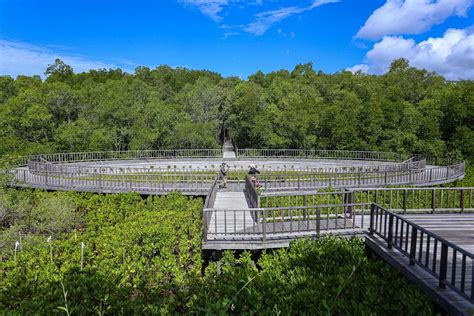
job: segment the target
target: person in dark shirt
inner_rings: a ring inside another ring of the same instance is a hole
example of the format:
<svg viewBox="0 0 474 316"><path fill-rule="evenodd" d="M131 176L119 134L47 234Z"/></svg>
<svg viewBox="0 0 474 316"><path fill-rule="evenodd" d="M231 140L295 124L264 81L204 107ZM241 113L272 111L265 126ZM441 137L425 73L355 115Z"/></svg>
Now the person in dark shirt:
<svg viewBox="0 0 474 316"><path fill-rule="evenodd" d="M260 172L256 167L254 164L250 164L249 167L248 175L250 176L250 180L251 180L254 186L255 187L259 186L256 175L259 174L260 174Z"/></svg>

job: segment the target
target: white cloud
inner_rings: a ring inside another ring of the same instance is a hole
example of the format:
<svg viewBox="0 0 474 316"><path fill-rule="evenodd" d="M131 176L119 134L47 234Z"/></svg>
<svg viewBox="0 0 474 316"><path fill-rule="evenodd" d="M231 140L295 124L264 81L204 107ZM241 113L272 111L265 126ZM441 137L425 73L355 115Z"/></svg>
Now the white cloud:
<svg viewBox="0 0 474 316"><path fill-rule="evenodd" d="M270 28L274 25L282 20L294 15L304 13L302 12L308 11L325 4L334 3L339 2L339 0L314 0L311 5L305 7L301 7L295 6L282 8L280 9L262 12L257 14L255 21L252 22L243 27L243 30L249 33L259 36L263 34Z"/></svg>
<svg viewBox="0 0 474 316"><path fill-rule="evenodd" d="M367 73L369 72L369 68L368 65L364 64L358 64L351 67L346 68L346 70L352 72L352 73L356 73L357 71L361 71L365 73Z"/></svg>
<svg viewBox="0 0 474 316"><path fill-rule="evenodd" d="M383 6L374 11L356 35L357 38L377 40L386 35L419 34L430 29L434 25L439 24L451 16L465 16L468 10L473 4L474 0L387 0Z"/></svg>
<svg viewBox="0 0 474 316"><path fill-rule="evenodd" d="M83 57L74 56L56 51L52 48L38 46L16 41L4 40L0 39L0 75L10 75L14 77L18 75L39 75L43 76L48 64L53 64L57 57L73 68L75 72L80 72L87 71L91 69L110 68L118 68L113 64L99 61Z"/></svg>
<svg viewBox="0 0 474 316"><path fill-rule="evenodd" d="M434 38L430 38L417 44L413 39L407 39L397 36L386 36L371 49L366 55L364 64L356 65L346 69L351 71L362 70L367 73L376 74L380 74L386 72L394 59L400 58L404 58L408 59L411 65L419 68L423 68L431 71L435 71L450 80L467 79L474 79L474 33L469 29L448 29L442 37Z"/></svg>
<svg viewBox="0 0 474 316"><path fill-rule="evenodd" d="M223 9L226 6L230 3L230 0L179 0L181 3L197 7L201 13L211 18L216 21L218 21L222 18L218 15Z"/></svg>

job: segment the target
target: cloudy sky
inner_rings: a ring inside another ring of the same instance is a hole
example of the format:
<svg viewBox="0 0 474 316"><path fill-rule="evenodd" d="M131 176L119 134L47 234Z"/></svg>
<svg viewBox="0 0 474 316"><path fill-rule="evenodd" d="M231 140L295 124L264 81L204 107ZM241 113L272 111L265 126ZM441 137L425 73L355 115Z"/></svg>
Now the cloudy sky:
<svg viewBox="0 0 474 316"><path fill-rule="evenodd" d="M474 0L233 0L0 0L0 75L37 74L42 75L48 64L53 63L55 58L61 58L78 72L90 69L119 67L131 72L138 66L154 67L161 64L217 71L226 76L236 75L243 78L259 70L268 71L293 68L295 64L313 61L315 69L330 73L346 69L376 74L384 73L392 60L401 57L407 58L415 66L437 72L452 80L474 78Z"/></svg>

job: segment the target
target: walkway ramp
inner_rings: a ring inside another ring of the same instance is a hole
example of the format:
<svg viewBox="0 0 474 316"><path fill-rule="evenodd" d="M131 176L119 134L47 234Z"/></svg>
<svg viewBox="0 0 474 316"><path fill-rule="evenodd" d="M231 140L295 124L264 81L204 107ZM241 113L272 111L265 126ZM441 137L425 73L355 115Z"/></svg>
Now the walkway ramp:
<svg viewBox="0 0 474 316"><path fill-rule="evenodd" d="M225 159L229 159L236 158L236 153L235 153L233 145L231 141L228 140L224 142L223 147L223 158Z"/></svg>
<svg viewBox="0 0 474 316"><path fill-rule="evenodd" d="M213 234L217 232L224 232L224 234L234 232L244 232L250 227L254 226L255 224L252 214L243 191L237 192L232 192L220 191L216 193L216 198L214 204L214 209L218 210L218 212L213 212L210 221L209 233ZM234 210L239 210L239 214ZM229 209L229 213L225 211Z"/></svg>

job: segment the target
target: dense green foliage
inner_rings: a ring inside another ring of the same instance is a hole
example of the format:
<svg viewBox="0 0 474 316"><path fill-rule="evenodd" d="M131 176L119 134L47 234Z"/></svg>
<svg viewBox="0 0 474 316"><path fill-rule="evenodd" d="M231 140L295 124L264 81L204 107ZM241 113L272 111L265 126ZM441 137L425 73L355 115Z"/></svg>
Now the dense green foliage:
<svg viewBox="0 0 474 316"><path fill-rule="evenodd" d="M263 254L259 261L252 260L248 252L238 257L227 251L222 260L210 264L203 275L200 247L202 233L200 217L201 200L187 198L179 194L144 199L135 194L103 195L6 190L2 192L0 203L2 215L1 244L6 245L1 249L0 274L0 310L26 314L51 314L68 312L72 314L141 314L212 313L281 314L306 313L348 315L369 313L383 315L392 313L431 314L434 309L429 298L380 260L367 257L362 239L329 238L314 241L304 240L294 243L291 248ZM19 240L18 232L22 233L22 242L15 259L13 240ZM81 271L81 242L85 243L83 267ZM46 241L48 236L52 236L51 242Z"/></svg>
<svg viewBox="0 0 474 316"><path fill-rule="evenodd" d="M410 67L405 60L396 60L386 75L374 76L342 72L331 75L313 71L311 64L297 65L293 71L282 70L265 74L259 71L247 80L236 78L223 78L216 73L161 66L152 70L145 67L138 67L133 75L118 70L104 70L75 74L70 67L58 60L46 70L47 79L43 81L38 77L0 77L0 154L63 151L113 150L204 147L218 148L221 126L228 128L230 134L240 148L297 148L383 150L399 152L428 154L436 156L463 154L466 158L474 158L474 83L470 81L448 82L438 75Z"/></svg>
<svg viewBox="0 0 474 316"><path fill-rule="evenodd" d="M67 305L71 314L121 313L125 314L141 311L166 313L184 311L183 299L190 296L191 283L199 279L201 271L201 254L200 247L202 235L200 213L202 201L187 198L179 194L143 199L135 194L108 195L104 196L90 194L29 192L23 193L3 192L0 204L10 220L11 227L4 221L1 232L1 243L6 246L0 250L4 260L0 261L0 309L12 309L23 314L31 313L48 315ZM11 240L19 240L19 231L23 234L22 244L15 261ZM83 269L81 270L81 242L85 243ZM17 204L11 203L10 198L18 199ZM64 297L63 286L67 294L67 302ZM51 243L47 242L48 235L52 236ZM64 213L61 217L56 218L57 213Z"/></svg>
<svg viewBox="0 0 474 316"><path fill-rule="evenodd" d="M370 314L385 315L431 315L433 311L429 298L421 292L383 262L368 258L365 253L363 240L356 238L349 239L337 237L329 237L316 240L300 240L293 243L289 249L281 249L269 254L265 254L255 263L251 258L249 253L244 253L239 259L228 252L221 261L210 265L206 271L201 292L192 302L191 308L213 314L222 313L280 315L306 314L319 315L366 315Z"/></svg>

